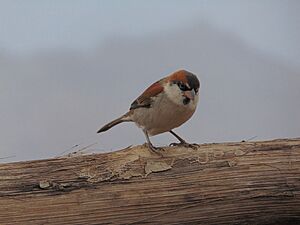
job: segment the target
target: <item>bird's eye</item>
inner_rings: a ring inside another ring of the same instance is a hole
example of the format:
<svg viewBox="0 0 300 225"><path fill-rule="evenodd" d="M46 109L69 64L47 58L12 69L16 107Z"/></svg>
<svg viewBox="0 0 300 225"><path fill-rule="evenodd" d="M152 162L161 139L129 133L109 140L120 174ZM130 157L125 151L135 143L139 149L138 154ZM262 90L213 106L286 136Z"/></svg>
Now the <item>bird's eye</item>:
<svg viewBox="0 0 300 225"><path fill-rule="evenodd" d="M184 91L188 90L187 86L184 84L180 82L179 84L178 82L178 88L179 86L180 90Z"/></svg>

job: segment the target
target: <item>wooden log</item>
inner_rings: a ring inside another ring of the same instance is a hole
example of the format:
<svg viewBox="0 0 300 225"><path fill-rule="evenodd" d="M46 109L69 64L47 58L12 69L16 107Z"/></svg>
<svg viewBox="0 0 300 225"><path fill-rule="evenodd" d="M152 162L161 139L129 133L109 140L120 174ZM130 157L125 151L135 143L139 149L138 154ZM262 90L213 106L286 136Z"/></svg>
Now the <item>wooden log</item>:
<svg viewBox="0 0 300 225"><path fill-rule="evenodd" d="M218 144L202 144L196 149L177 147L167 147L163 152L163 157L152 153L144 146L138 146L110 153L89 155L4 164L0 164L0 225L35 224L70 224L74 225L111 224L216 224L300 224L300 138L255 142L224 143Z"/></svg>

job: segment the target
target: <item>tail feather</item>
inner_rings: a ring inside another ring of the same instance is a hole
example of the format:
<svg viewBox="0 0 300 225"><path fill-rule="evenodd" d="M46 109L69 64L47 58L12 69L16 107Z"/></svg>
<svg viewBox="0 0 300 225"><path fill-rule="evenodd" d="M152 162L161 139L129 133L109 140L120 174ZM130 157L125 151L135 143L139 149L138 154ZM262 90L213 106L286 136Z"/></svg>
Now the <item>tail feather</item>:
<svg viewBox="0 0 300 225"><path fill-rule="evenodd" d="M96 132L99 133L100 133L108 130L116 125L117 125L123 122L127 122L131 121L129 117L128 118L128 114L126 114L116 119L105 125L100 129Z"/></svg>

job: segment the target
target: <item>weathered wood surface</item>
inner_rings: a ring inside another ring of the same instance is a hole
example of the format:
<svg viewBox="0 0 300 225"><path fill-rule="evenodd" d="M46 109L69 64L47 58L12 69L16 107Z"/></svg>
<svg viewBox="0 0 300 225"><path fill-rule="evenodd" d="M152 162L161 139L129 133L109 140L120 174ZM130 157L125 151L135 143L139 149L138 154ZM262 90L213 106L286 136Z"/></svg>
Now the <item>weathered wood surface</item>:
<svg viewBox="0 0 300 225"><path fill-rule="evenodd" d="M196 150L186 148L174 147L165 148L162 158L150 152L143 145L111 153L90 155L74 157L5 164L0 164L0 225L17 224L56 224L88 225L95 224L247 224L300 224L300 139L283 139L270 141L211 144L203 144Z"/></svg>

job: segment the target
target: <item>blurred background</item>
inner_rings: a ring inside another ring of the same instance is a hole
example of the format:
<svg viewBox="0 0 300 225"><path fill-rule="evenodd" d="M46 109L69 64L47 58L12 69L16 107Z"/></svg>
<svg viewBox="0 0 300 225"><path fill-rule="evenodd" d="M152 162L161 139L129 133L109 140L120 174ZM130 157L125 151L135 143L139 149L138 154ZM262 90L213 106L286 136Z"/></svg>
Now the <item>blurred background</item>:
<svg viewBox="0 0 300 225"><path fill-rule="evenodd" d="M148 86L155 81L181 68L188 70L198 75L201 81L200 104L192 119L175 131L188 141L201 143L300 137L300 1L294 0L213 0L167 0L163 1L117 0L90 1L78 0L54 0L50 1L28 0L0 0L0 163L5 162L55 157L90 146L86 151L93 152L112 151L132 145L143 144L145 140L143 133L131 123L124 123L105 133L97 135L96 131L103 125L127 111L132 101ZM170 134L162 134L152 138L154 144L163 146L175 141Z"/></svg>

